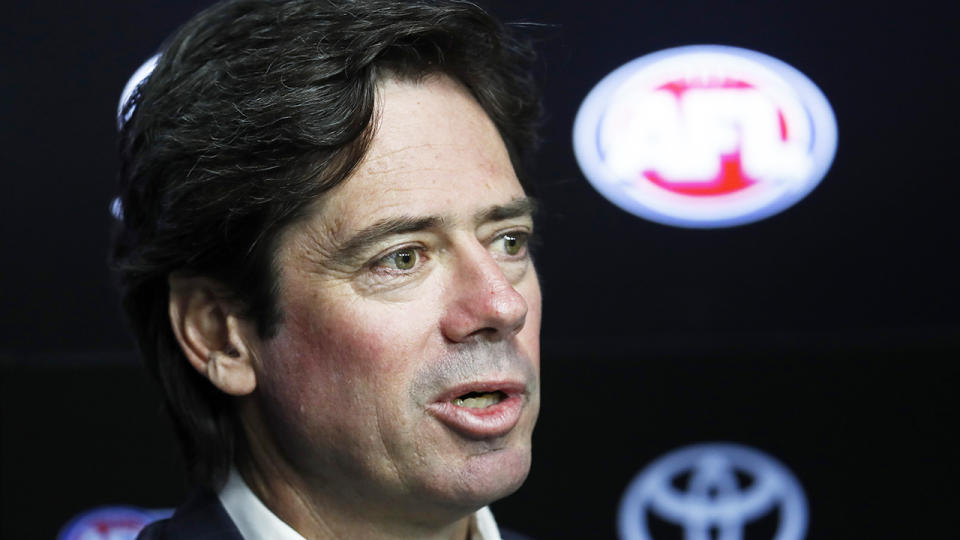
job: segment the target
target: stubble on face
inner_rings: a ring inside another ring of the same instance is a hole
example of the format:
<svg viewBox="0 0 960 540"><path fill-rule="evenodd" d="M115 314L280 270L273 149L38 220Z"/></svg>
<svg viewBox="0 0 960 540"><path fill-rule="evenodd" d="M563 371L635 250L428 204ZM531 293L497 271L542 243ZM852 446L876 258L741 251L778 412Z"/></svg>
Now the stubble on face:
<svg viewBox="0 0 960 540"><path fill-rule="evenodd" d="M286 469L280 473L317 507L340 507L372 521L378 511L385 522L419 515L422 521L464 514L518 489L530 467L530 439L539 408L539 286L530 256L509 257L503 250L503 233L532 234L530 212L511 212L525 197L496 128L464 87L442 76L415 83L386 81L381 89L380 125L367 157L351 178L318 201L307 220L284 233L277 256L283 321L276 337L260 345L256 403L261 418L255 435L271 442L262 457ZM438 399L463 385L505 382L522 404L515 427L495 436L476 436L482 429L465 434L432 412ZM343 258L350 237L378 223L404 223L412 226L397 229ZM414 250L417 264L410 271L384 270L382 259L403 248Z"/></svg>

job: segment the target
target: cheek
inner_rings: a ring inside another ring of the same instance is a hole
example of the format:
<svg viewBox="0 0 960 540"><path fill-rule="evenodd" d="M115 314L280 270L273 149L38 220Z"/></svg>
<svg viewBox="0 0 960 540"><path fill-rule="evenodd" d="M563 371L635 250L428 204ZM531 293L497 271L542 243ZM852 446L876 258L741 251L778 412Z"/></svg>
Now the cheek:
<svg viewBox="0 0 960 540"><path fill-rule="evenodd" d="M280 331L272 341L267 361L262 367L265 372L275 371L275 375L267 373L267 378L295 383L299 400L318 399L325 395L339 396L344 399L355 399L366 391L387 392L405 378L413 363L422 356L426 335L414 329L421 323L398 305L365 305L364 300L338 303L325 302L317 305L338 306L334 309L320 310L311 305L289 303L285 312Z"/></svg>
<svg viewBox="0 0 960 540"><path fill-rule="evenodd" d="M377 351L362 332L346 326L335 318L317 317L317 311L289 303L277 335L266 343L258 363L258 384L261 404L277 440L285 454L296 460L307 459L319 448L357 445L371 429L367 424L374 415L374 400L379 393L375 358ZM330 456L340 455L334 450Z"/></svg>

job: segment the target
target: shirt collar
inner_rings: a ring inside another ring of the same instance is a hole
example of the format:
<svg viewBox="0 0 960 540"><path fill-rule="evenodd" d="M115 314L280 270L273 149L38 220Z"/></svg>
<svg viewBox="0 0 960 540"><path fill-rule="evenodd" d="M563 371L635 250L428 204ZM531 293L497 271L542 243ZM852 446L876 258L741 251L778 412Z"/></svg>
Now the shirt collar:
<svg viewBox="0 0 960 540"><path fill-rule="evenodd" d="M247 485L236 469L232 468L226 483L218 495L220 502L245 540L305 540L305 538L278 517L261 502ZM472 515L470 521L470 540L502 540L497 524L489 507L483 507Z"/></svg>
<svg viewBox="0 0 960 540"><path fill-rule="evenodd" d="M235 468L231 468L228 480L218 495L221 503L245 540L273 539L278 540L304 540L306 539L278 517L261 502L247 485Z"/></svg>

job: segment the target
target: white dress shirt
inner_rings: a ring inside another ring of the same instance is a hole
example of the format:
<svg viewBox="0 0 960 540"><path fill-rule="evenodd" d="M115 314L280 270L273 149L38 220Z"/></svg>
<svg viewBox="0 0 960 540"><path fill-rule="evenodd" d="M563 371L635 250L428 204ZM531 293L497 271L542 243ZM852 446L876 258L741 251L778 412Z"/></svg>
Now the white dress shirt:
<svg viewBox="0 0 960 540"><path fill-rule="evenodd" d="M303 536L279 518L261 502L247 485L241 476L235 469L231 469L228 480L218 495L219 500L245 540L305 540ZM483 507L471 516L470 525L470 540L502 540L495 520L489 507Z"/></svg>

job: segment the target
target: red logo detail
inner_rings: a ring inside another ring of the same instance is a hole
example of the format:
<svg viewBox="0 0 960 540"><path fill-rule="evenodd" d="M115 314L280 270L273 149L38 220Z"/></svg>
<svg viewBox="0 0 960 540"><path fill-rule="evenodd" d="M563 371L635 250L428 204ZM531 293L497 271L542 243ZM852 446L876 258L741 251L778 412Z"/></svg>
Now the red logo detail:
<svg viewBox="0 0 960 540"><path fill-rule="evenodd" d="M778 109L777 111L780 130L781 140L785 142L788 140L788 131L785 117L782 110Z"/></svg>
<svg viewBox="0 0 960 540"><path fill-rule="evenodd" d="M654 170L643 171L642 176L663 189L679 194L698 197L724 195L741 190L756 184L758 180L748 176L742 168L741 150L738 146L733 152L719 155L720 165L718 174L713 179L666 179L658 172ZM687 91L695 89L734 89L743 90L756 88L751 84L745 81L729 78L705 80L696 79L671 81L658 87L656 89L671 92L677 101L681 102L684 95ZM785 141L789 138L786 120L782 110L778 109L777 113L781 140Z"/></svg>
<svg viewBox="0 0 960 540"><path fill-rule="evenodd" d="M644 171L642 175L655 184L669 191L680 194L692 196L711 196L727 194L749 187L758 181L747 176L742 168L740 150L738 149L732 153L720 155L721 164L720 171L716 177L707 182L700 181L666 180L658 172L651 170Z"/></svg>
<svg viewBox="0 0 960 540"><path fill-rule="evenodd" d="M689 90L696 89L751 89L755 87L751 84L744 81L728 78L722 79L712 79L705 81L699 79L671 81L658 87L657 90L666 90L674 94L676 100L681 100L684 93Z"/></svg>
<svg viewBox="0 0 960 540"><path fill-rule="evenodd" d="M90 524L90 528L95 530L100 534L104 536L115 530L130 531L142 529L148 521L147 519L121 518L103 518Z"/></svg>

